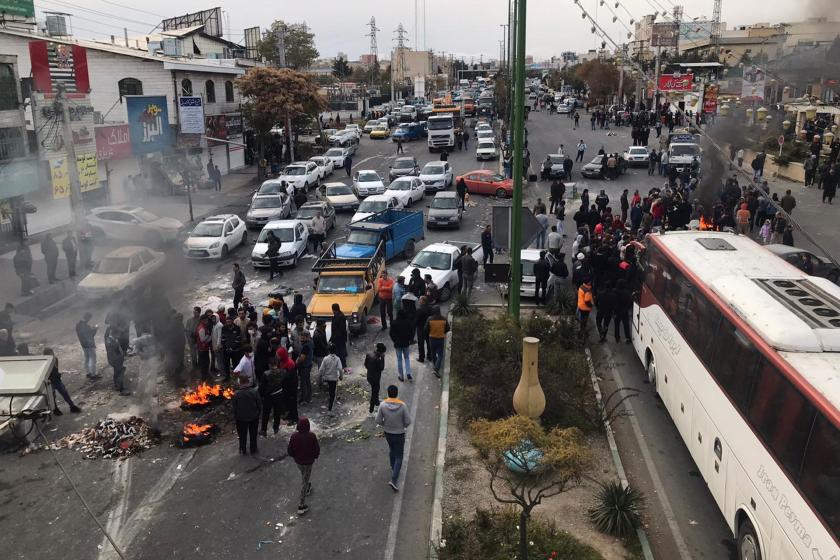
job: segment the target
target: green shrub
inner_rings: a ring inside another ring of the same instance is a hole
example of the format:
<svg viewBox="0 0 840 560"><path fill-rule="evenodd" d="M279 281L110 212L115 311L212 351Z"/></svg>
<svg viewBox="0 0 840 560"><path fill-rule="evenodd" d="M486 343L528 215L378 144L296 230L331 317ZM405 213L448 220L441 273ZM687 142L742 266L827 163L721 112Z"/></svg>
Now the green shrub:
<svg viewBox="0 0 840 560"><path fill-rule="evenodd" d="M596 497L596 503L589 511L589 518L598 530L610 535L625 539L631 536L639 526L641 521L641 510L644 504L644 496L631 486L623 487L619 481L610 481L602 485Z"/></svg>
<svg viewBox="0 0 840 560"><path fill-rule="evenodd" d="M450 307L450 311L454 317L463 317L471 315L477 311L474 307L472 298L465 293L457 293L453 302Z"/></svg>
<svg viewBox="0 0 840 560"><path fill-rule="evenodd" d="M439 551L439 559L444 560L510 560L517 557L519 515L513 508L495 508L488 510L478 509L473 518L467 520L458 518L446 519L443 528L443 540L445 544ZM529 526L529 543L534 542L529 548L529 557L536 560L552 558L558 560L603 560L601 554L565 531L559 530L551 523L532 516Z"/></svg>

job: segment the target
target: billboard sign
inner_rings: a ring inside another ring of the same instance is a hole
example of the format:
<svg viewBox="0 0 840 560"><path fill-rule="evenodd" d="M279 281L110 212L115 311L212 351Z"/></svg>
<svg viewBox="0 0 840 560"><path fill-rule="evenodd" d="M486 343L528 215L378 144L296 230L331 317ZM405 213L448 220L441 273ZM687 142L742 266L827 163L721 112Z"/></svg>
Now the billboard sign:
<svg viewBox="0 0 840 560"><path fill-rule="evenodd" d="M166 19L161 22L162 31L167 31L183 29L198 26L204 26L203 32L214 37L223 37L222 15L220 6L210 9Z"/></svg>
<svg viewBox="0 0 840 560"><path fill-rule="evenodd" d="M212 115L205 117L206 132L205 135L209 138L216 138L224 140L228 139L228 133L226 115ZM208 140L208 145L211 146L220 145L224 143Z"/></svg>
<svg viewBox="0 0 840 560"><path fill-rule="evenodd" d="M168 150L172 143L172 132L169 124L167 100L166 96L125 96L128 118L128 123L132 150L135 155L141 155L156 152L162 152Z"/></svg>
<svg viewBox="0 0 840 560"><path fill-rule="evenodd" d="M659 90L667 92L669 91L676 92L688 92L692 90L694 79L694 75L690 73L686 74L664 74L659 76Z"/></svg>
<svg viewBox="0 0 840 560"><path fill-rule="evenodd" d="M227 132L228 137L241 136L243 132L243 118L241 113L227 113L225 116Z"/></svg>
<svg viewBox="0 0 840 560"><path fill-rule="evenodd" d="M50 159L66 154L66 142L62 130L62 115L56 109L54 105L54 95L33 92L31 97L33 105L33 123L36 133L39 155L40 159ZM69 110L73 144L77 152L94 152L96 148L94 132L94 111L88 95L69 94Z"/></svg>
<svg viewBox="0 0 840 560"><path fill-rule="evenodd" d="M97 157L95 153L81 154L77 156L77 169L80 182L81 192L85 192L97 189L99 186ZM50 172L52 181L54 198L65 198L69 196L71 191L68 167L68 159L66 156L50 160Z"/></svg>
<svg viewBox="0 0 840 560"><path fill-rule="evenodd" d="M748 68L744 67L742 82L741 101L751 102L752 101L760 102L764 101L764 97L766 80L766 75L764 70L754 65Z"/></svg>
<svg viewBox="0 0 840 560"><path fill-rule="evenodd" d="M95 128L96 146L97 160L104 161L127 158L132 155L129 127L126 123L121 125L101 126Z"/></svg>
<svg viewBox="0 0 840 560"><path fill-rule="evenodd" d="M29 41L29 49L34 90L43 93L52 93L57 91L59 84L63 85L66 91L70 93L90 93L90 85L87 62L86 49L80 46L46 41Z"/></svg>
<svg viewBox="0 0 840 560"><path fill-rule="evenodd" d="M679 26L675 23L656 23L651 26L651 47L669 47L673 48L678 46L679 36Z"/></svg>
<svg viewBox="0 0 840 560"><path fill-rule="evenodd" d="M204 118L203 99L199 96L181 96L178 98L179 108L179 114L180 132L184 134L204 134L205 130Z"/></svg>
<svg viewBox="0 0 840 560"><path fill-rule="evenodd" d="M5 15L27 17L35 17L34 0L0 0L0 13Z"/></svg>
<svg viewBox="0 0 840 560"><path fill-rule="evenodd" d="M720 86L716 84L708 84L705 89L703 103L703 112L707 114L714 114L717 112L718 104L718 98L720 90Z"/></svg>

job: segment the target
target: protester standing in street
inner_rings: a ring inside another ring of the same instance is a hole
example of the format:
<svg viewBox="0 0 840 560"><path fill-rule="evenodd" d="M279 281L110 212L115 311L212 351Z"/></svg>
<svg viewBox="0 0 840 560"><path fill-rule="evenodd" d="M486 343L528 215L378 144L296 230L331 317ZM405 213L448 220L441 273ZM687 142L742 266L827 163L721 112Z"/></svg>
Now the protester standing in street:
<svg viewBox="0 0 840 560"><path fill-rule="evenodd" d="M312 234L309 236L313 246L313 255L318 256L321 254L322 246L326 236L326 223L321 211L317 211L311 222Z"/></svg>
<svg viewBox="0 0 840 560"><path fill-rule="evenodd" d="M250 443L250 454L255 456L258 452L257 437L262 408L262 403L256 387L251 384L248 378L243 376L238 379L238 386L234 393L232 400L233 415L236 423L239 445L239 454L247 455L247 443Z"/></svg>
<svg viewBox="0 0 840 560"><path fill-rule="evenodd" d="M459 202L459 207L463 210L465 207L465 199L467 191L467 186L465 181L463 177L461 177L456 184L456 192Z"/></svg>
<svg viewBox="0 0 840 560"><path fill-rule="evenodd" d="M390 332L390 338L392 339L396 354L398 377L399 381L404 381L404 374L409 381L413 381L409 346L414 335L414 324L410 322L403 310L399 310L396 320L392 321Z"/></svg>
<svg viewBox="0 0 840 560"><path fill-rule="evenodd" d="M347 319L337 302L332 304L333 317L331 321L331 333L330 342L335 345L339 357L343 368L347 367L346 359L347 357L347 345L349 338L347 324Z"/></svg>
<svg viewBox="0 0 840 560"><path fill-rule="evenodd" d="M13 264L15 271L21 282L21 295L25 296L34 293L34 285L32 273L32 263L33 263L31 251L25 241L21 240L13 257Z"/></svg>
<svg viewBox="0 0 840 560"><path fill-rule="evenodd" d="M310 429L310 423L307 417L299 417L296 430L291 436L287 448L287 454L295 460L302 477L300 496L297 512L299 516L305 515L310 507L305 502L305 498L311 494L312 488L310 480L312 469L315 461L320 455L320 447L317 437Z"/></svg>
<svg viewBox="0 0 840 560"><path fill-rule="evenodd" d="M76 269L77 249L73 234L72 232L68 232L62 243L62 248L67 262L68 270L68 277L73 278L76 276Z"/></svg>
<svg viewBox="0 0 840 560"><path fill-rule="evenodd" d="M314 347L309 330L305 330L301 333L300 344L300 352L296 360L296 366L299 382L299 402L302 404L310 404L312 396L311 375L313 364Z"/></svg>
<svg viewBox="0 0 840 560"><path fill-rule="evenodd" d="M51 234L47 232L41 242L41 251L44 257L46 266L47 279L50 284L55 283L57 280L56 274L59 252L58 248Z"/></svg>
<svg viewBox="0 0 840 560"><path fill-rule="evenodd" d="M193 308L193 315L184 322L184 336L189 347L190 351L190 363L193 370L199 369L199 363L197 351L197 332L199 323L201 319L201 307L197 306Z"/></svg>
<svg viewBox="0 0 840 560"><path fill-rule="evenodd" d="M75 328L78 339L83 351L84 361L84 365L88 379L98 379L96 364L96 352L95 335L98 329L98 325L90 326L90 320L93 315L89 312L85 312L81 320L77 323Z"/></svg>
<svg viewBox="0 0 840 560"><path fill-rule="evenodd" d="M483 252L483 266L486 266L488 259L491 264L493 264L493 249L491 225L487 224L481 234L481 244Z"/></svg>
<svg viewBox="0 0 840 560"><path fill-rule="evenodd" d="M376 407L380 406L379 396L381 377L385 366L384 357L386 350L386 346L382 343L377 343L373 352L367 353L365 359L364 366L366 370L366 377L371 389L371 394L369 404L369 413L374 414Z"/></svg>
<svg viewBox="0 0 840 560"><path fill-rule="evenodd" d="M49 380L53 390L53 399L55 406L53 410L53 414L59 416L63 414L58 407L57 400L55 394L57 391L67 404L71 413L79 413L82 411L73 401L62 380L57 358L54 358L53 367L49 376ZM54 352L50 347L46 347L42 350L44 355L54 356Z"/></svg>
<svg viewBox="0 0 840 560"><path fill-rule="evenodd" d="M234 291L233 306L237 310L243 297L243 294L246 283L246 278L238 263L234 263L233 268L232 287Z"/></svg>
<svg viewBox="0 0 840 560"><path fill-rule="evenodd" d="M318 372L318 381L319 385L326 384L329 396L328 407L328 412L332 412L336 396L337 384L339 380L343 380L344 374L340 359L336 353L335 345L330 345L328 352L321 362Z"/></svg>
<svg viewBox="0 0 840 560"><path fill-rule="evenodd" d="M446 318L442 316L440 306L435 306L431 315L427 321L425 331L428 337L431 352L430 357L433 363L433 373L440 379L440 371L443 365L444 356L445 338L446 333L450 331L450 326Z"/></svg>
<svg viewBox="0 0 840 560"><path fill-rule="evenodd" d="M384 267L376 283L377 294L379 299L380 316L382 325L381 330L386 330L388 326L388 319L393 320L393 295L394 281L389 276L387 271Z"/></svg>
<svg viewBox="0 0 840 560"><path fill-rule="evenodd" d="M473 255L472 247L467 247L465 253L461 258L461 269L463 281L463 286L461 286L461 291L469 297L471 294L474 287L475 279L478 268L478 264Z"/></svg>
<svg viewBox="0 0 840 560"><path fill-rule="evenodd" d="M577 153L575 162L581 161L582 163L587 146L582 138L577 145Z"/></svg>
<svg viewBox="0 0 840 560"><path fill-rule="evenodd" d="M791 190L789 189L785 191L785 195L780 199L779 204L785 212L789 215L791 215L793 210L796 206L796 201L795 197L791 194Z"/></svg>
<svg viewBox="0 0 840 560"><path fill-rule="evenodd" d="M344 168L346 172L347 176L351 176L352 170L352 158L353 157L348 154L345 158L344 163Z"/></svg>
<svg viewBox="0 0 840 560"><path fill-rule="evenodd" d="M260 435L267 436L267 429L269 418L273 415L273 434L278 433L282 417L283 406L282 391L282 383L285 372L278 367L278 359L275 355L268 358L268 369L263 373L262 378L258 386L258 391L262 399L261 420Z"/></svg>
<svg viewBox="0 0 840 560"><path fill-rule="evenodd" d="M419 357L417 362L424 363L427 353L430 359L432 355L428 337L426 333L426 323L433 313L433 307L426 296L422 296L419 300L419 305L416 314L416 329Z"/></svg>
<svg viewBox="0 0 840 560"><path fill-rule="evenodd" d="M269 230L266 239L266 246L267 244L265 255L269 261L269 281L272 281L276 275L281 275L278 265L278 259L277 259L281 245L280 241L277 238L273 230Z"/></svg>
<svg viewBox="0 0 840 560"><path fill-rule="evenodd" d="M538 305L544 305L547 301L547 286L550 273L551 267L546 258L546 251L540 251L539 258L535 264L534 263L533 271L535 278L535 303Z"/></svg>
<svg viewBox="0 0 840 560"><path fill-rule="evenodd" d="M406 428L412 423L405 403L398 398L398 386L390 385L387 390L389 396L380 404L376 422L384 427L385 437L389 447L389 461L391 469L391 478L388 484L396 493L399 489L398 483L403 460Z"/></svg>
<svg viewBox="0 0 840 560"><path fill-rule="evenodd" d="M588 318L593 308L594 300L592 294L592 286L589 278L584 278L582 283L578 289L577 308L577 312L580 328L580 336L583 337L585 336L588 324Z"/></svg>
<svg viewBox="0 0 840 560"><path fill-rule="evenodd" d="M209 381L210 377L210 351L212 343L212 328L209 320L207 316L202 316L199 320L199 322L195 332L196 350L197 359L202 381ZM225 364L226 379L229 379L229 367Z"/></svg>
<svg viewBox="0 0 840 560"><path fill-rule="evenodd" d="M122 346L118 337L118 333L113 327L109 326L105 334L105 346L108 363L113 368L113 380L115 389L121 396L127 396L131 394L125 390L124 378L126 369L124 364L125 356L125 351Z"/></svg>

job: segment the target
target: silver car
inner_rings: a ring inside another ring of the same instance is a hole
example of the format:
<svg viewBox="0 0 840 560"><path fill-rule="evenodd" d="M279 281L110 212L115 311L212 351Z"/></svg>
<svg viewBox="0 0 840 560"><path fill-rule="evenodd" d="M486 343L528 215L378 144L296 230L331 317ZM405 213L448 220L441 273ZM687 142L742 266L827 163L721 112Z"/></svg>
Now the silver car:
<svg viewBox="0 0 840 560"><path fill-rule="evenodd" d="M245 221L246 225L249 229L260 229L269 221L289 218L292 210L292 205L291 198L282 192L277 194L261 195L255 196L252 200L246 215Z"/></svg>
<svg viewBox="0 0 840 560"><path fill-rule="evenodd" d="M452 191L442 191L436 193L429 208L427 223L427 228L431 229L435 227L450 227L459 228L463 213L457 193Z"/></svg>

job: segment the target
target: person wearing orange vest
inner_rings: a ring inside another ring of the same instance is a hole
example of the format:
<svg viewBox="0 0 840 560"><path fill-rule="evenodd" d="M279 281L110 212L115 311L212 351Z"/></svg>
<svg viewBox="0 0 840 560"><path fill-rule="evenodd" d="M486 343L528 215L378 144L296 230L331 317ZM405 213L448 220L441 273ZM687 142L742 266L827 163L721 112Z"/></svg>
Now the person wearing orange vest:
<svg viewBox="0 0 840 560"><path fill-rule="evenodd" d="M577 310L580 327L580 333L581 337L584 337L586 333L588 318L593 308L594 302L590 278L586 278L578 289Z"/></svg>
<svg viewBox="0 0 840 560"><path fill-rule="evenodd" d="M376 283L377 294L379 299L379 307L382 326L382 330L387 330L387 319L393 320L393 295L394 283L393 279L389 277L387 270L383 269Z"/></svg>

